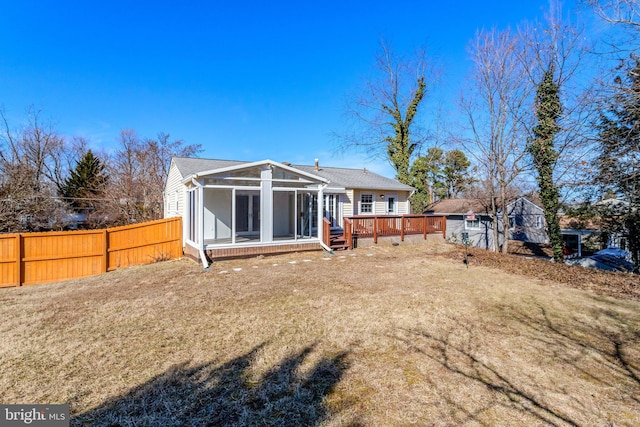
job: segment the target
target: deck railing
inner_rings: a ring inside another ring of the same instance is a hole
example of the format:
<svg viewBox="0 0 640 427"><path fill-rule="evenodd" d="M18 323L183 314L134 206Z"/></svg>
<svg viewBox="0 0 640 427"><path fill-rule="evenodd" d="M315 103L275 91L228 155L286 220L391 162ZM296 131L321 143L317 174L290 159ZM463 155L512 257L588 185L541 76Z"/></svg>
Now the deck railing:
<svg viewBox="0 0 640 427"><path fill-rule="evenodd" d="M343 224L344 236L349 247L353 247L353 237L373 238L374 243L377 243L378 237L383 236L400 236L402 241L404 241L404 236L409 235L422 234L426 240L428 234L435 233L441 233L444 239L446 236L446 219L444 216L426 215L374 215L370 216L360 215L358 216L344 217Z"/></svg>
<svg viewBox="0 0 640 427"><path fill-rule="evenodd" d="M325 245L329 245L330 244L331 232L331 223L327 218L323 218L322 236L322 240Z"/></svg>

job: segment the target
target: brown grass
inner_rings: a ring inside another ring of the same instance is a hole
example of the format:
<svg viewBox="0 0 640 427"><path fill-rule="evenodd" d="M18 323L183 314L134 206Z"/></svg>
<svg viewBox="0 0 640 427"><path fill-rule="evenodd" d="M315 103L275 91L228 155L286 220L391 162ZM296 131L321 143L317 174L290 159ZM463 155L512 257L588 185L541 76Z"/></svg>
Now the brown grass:
<svg viewBox="0 0 640 427"><path fill-rule="evenodd" d="M4 403L70 403L73 425L324 425L328 426L475 425L631 426L640 424L640 306L635 291L618 294L606 290L610 279L581 284L587 291L565 284L566 272L548 279L547 267L515 267L516 261L475 252L467 269L458 247L432 242L426 245L380 246L335 254L309 253L219 262L205 272L194 262L179 260L120 270L102 276L46 285L1 290L0 401Z"/></svg>

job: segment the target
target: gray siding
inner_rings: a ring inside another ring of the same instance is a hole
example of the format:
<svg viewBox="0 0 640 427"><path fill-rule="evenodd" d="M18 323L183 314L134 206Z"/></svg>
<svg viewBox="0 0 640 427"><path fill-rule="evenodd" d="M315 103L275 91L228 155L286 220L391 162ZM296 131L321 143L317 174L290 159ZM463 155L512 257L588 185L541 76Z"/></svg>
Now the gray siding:
<svg viewBox="0 0 640 427"><path fill-rule="evenodd" d="M484 249L493 249L493 242L492 221L490 217L482 215L477 215L481 226L477 229L465 229L465 215L447 215L447 240L448 240L454 243L463 244L463 233L466 232L469 234L469 246Z"/></svg>
<svg viewBox="0 0 640 427"><path fill-rule="evenodd" d="M531 202L525 198L519 198L507 207L507 211L510 218L509 231L509 239L534 243L548 243L548 238L545 225L543 209Z"/></svg>

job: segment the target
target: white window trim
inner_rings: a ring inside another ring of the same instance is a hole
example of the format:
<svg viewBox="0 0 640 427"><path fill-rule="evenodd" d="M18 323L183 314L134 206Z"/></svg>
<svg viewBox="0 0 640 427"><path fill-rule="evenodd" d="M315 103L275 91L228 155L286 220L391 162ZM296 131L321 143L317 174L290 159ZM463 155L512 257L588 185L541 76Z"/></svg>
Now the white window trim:
<svg viewBox="0 0 640 427"><path fill-rule="evenodd" d="M387 214L394 215L398 214L399 210L399 207L398 198L397 194L386 194L385 197L385 210ZM394 200L394 211L389 211L389 202L390 198Z"/></svg>
<svg viewBox="0 0 640 427"><path fill-rule="evenodd" d="M464 219L464 224L465 230L480 230L481 228L480 224L480 220L481 219L477 218L474 220L470 220ZM478 226L476 227L470 227L469 224L471 222L476 222L477 220Z"/></svg>
<svg viewBox="0 0 640 427"><path fill-rule="evenodd" d="M361 193L358 208L360 216L361 215L373 215L375 212L375 199L373 193ZM363 211L362 207L364 203L371 206L370 211L371 212L363 212ZM371 198L371 202L363 202L363 196L370 196Z"/></svg>

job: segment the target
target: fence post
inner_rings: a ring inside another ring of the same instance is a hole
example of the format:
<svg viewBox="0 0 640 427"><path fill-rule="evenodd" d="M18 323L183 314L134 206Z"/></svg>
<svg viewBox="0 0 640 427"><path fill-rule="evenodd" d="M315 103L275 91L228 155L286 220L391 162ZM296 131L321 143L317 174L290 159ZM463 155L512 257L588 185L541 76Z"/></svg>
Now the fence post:
<svg viewBox="0 0 640 427"><path fill-rule="evenodd" d="M405 218L403 214L400 219L401 223L401 241L404 242L405 226Z"/></svg>
<svg viewBox="0 0 640 427"><path fill-rule="evenodd" d="M108 271L108 229L104 229L102 235L103 233L103 265L102 272L105 273Z"/></svg>
<svg viewBox="0 0 640 427"><path fill-rule="evenodd" d="M423 215L423 237L425 241L427 238L427 216L425 215Z"/></svg>
<svg viewBox="0 0 640 427"><path fill-rule="evenodd" d="M15 286L22 286L23 281L22 272L23 271L22 266L22 243L21 245L22 234L18 233L15 240L14 247L14 253L16 254L15 273L15 277L17 282Z"/></svg>

